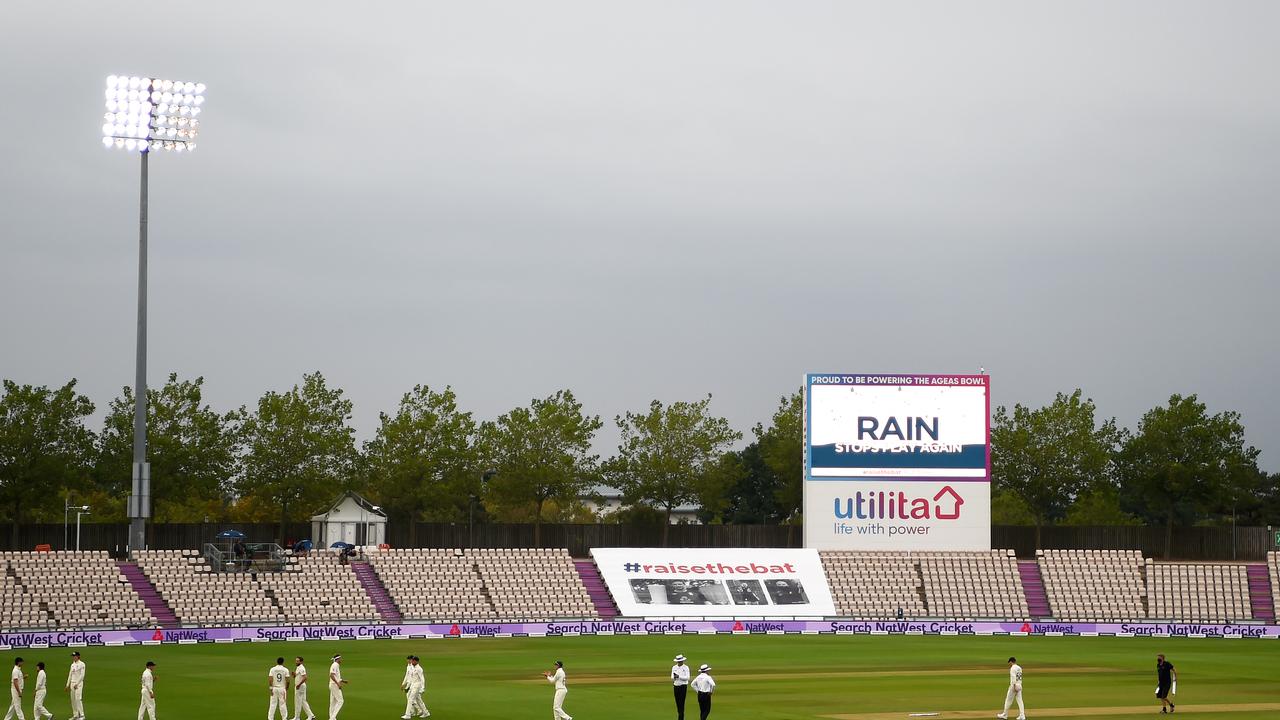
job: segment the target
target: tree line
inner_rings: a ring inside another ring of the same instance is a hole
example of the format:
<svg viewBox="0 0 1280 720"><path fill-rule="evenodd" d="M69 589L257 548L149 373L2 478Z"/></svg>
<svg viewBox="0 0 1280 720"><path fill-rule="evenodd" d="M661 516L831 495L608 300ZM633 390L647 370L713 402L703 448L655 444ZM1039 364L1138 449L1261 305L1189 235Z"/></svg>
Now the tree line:
<svg viewBox="0 0 1280 720"><path fill-rule="evenodd" d="M620 437L616 452L604 459L591 451L604 420L588 413L567 388L485 421L460 408L454 390L417 386L403 395L394 411L381 413L373 438L357 443L350 400L316 371L286 391L267 391L254 406L219 413L205 401L203 378L181 379L172 373L162 387L148 389L148 459L151 465L153 519L157 522L288 522L308 519L344 490L356 490L382 507L392 521L462 522L472 514L484 521L535 523L607 521L667 526L674 509L697 504L703 522L775 524L801 522L802 392L782 396L768 423L757 423L746 436L712 411L710 396L665 404L659 401L612 418ZM1178 524L1266 524L1280 518L1280 476L1260 471L1237 412L1210 413L1194 396L1176 396L1145 414L1132 431L1098 418L1094 403L1077 390L1041 407L998 407L992 417L993 524L1161 524L1171 533ZM60 387L21 385L5 379L0 404L0 519L13 524L60 521L65 503L90 505L97 521L123 521L131 482L133 393L128 387L108 405L100 431L85 425L96 406L71 381ZM599 519L583 503L602 484L622 491L626 509Z"/></svg>

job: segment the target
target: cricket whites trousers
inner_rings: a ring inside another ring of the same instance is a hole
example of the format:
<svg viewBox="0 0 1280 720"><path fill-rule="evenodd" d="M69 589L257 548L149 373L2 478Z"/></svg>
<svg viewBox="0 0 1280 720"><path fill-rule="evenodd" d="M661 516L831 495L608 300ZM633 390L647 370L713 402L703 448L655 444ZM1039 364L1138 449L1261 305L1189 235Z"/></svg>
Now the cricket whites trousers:
<svg viewBox="0 0 1280 720"><path fill-rule="evenodd" d="M155 707L155 699L148 690L142 688L140 706L138 712L138 720L143 720L144 714L149 714L151 720L156 720Z"/></svg>

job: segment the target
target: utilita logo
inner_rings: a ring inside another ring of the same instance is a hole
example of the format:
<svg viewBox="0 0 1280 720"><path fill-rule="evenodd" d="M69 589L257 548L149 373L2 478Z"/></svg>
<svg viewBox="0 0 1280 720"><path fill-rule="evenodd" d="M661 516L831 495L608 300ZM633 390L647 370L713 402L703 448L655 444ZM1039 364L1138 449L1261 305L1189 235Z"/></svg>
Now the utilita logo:
<svg viewBox="0 0 1280 720"><path fill-rule="evenodd" d="M909 497L903 491L891 491L857 492L852 497L834 498L834 513L836 518L843 519L875 520L894 519L927 520L931 519L946 520L959 519L964 500L949 484L940 490L930 499L926 497Z"/></svg>

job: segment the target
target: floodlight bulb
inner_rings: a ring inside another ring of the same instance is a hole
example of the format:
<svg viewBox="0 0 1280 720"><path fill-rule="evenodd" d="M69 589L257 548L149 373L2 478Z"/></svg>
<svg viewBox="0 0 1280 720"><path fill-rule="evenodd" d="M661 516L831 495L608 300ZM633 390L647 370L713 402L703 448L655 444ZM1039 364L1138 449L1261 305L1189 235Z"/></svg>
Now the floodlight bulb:
<svg viewBox="0 0 1280 720"><path fill-rule="evenodd" d="M191 109L191 114L193 117L199 114L203 110L199 107L194 107L192 108Z"/></svg>
<svg viewBox="0 0 1280 720"><path fill-rule="evenodd" d="M135 149L136 145L135 140L131 139L126 139L124 145L126 150L131 150Z"/></svg>
<svg viewBox="0 0 1280 720"><path fill-rule="evenodd" d="M117 148L124 148L124 139L119 138L114 138L114 146Z"/></svg>
<svg viewBox="0 0 1280 720"><path fill-rule="evenodd" d="M165 80L162 84L162 88L164 92L170 92L173 87L173 82L170 80Z"/></svg>
<svg viewBox="0 0 1280 720"><path fill-rule="evenodd" d="M194 105L198 106L203 104L204 100L204 95L195 95L194 98Z"/></svg>
<svg viewBox="0 0 1280 720"><path fill-rule="evenodd" d="M105 148L111 148L114 143L113 138L104 136L102 139L103 144Z"/></svg>
<svg viewBox="0 0 1280 720"><path fill-rule="evenodd" d="M180 152L184 151L185 147L185 143L176 143L175 148L174 148L176 152Z"/></svg>
<svg viewBox="0 0 1280 720"><path fill-rule="evenodd" d="M119 78L115 75L109 75L106 79L106 86L109 88L114 88L117 84Z"/></svg>
<svg viewBox="0 0 1280 720"><path fill-rule="evenodd" d="M102 135L107 136L112 135L113 125L109 124L104 124L102 127Z"/></svg>
<svg viewBox="0 0 1280 720"><path fill-rule="evenodd" d="M204 83L196 83L194 88L194 92L199 95L201 95L205 92L207 88Z"/></svg>

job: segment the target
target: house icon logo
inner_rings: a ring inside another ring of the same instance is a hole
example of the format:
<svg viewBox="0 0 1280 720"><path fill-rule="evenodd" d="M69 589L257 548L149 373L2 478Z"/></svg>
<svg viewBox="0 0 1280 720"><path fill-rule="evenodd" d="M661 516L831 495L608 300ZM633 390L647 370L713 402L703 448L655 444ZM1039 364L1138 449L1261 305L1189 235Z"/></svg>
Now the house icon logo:
<svg viewBox="0 0 1280 720"><path fill-rule="evenodd" d="M458 624L453 624L450 629L448 634L452 636L456 636L460 635L460 628Z"/></svg>
<svg viewBox="0 0 1280 720"><path fill-rule="evenodd" d="M154 641L164 641L164 636L163 631L157 628L151 639Z"/></svg>
<svg viewBox="0 0 1280 720"><path fill-rule="evenodd" d="M942 520L952 520L960 518L960 508L966 501L948 484L942 488L933 498L935 504L935 518Z"/></svg>
<svg viewBox="0 0 1280 720"><path fill-rule="evenodd" d="M732 631L742 631L745 629L741 621L736 621L733 627L732 626Z"/></svg>

